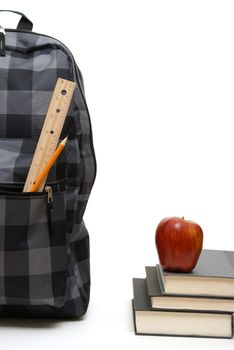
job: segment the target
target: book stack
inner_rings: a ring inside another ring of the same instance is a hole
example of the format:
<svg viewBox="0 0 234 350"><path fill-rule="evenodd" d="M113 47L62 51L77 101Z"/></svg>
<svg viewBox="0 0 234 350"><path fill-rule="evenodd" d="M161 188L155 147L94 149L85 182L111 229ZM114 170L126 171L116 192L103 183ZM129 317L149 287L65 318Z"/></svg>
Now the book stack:
<svg viewBox="0 0 234 350"><path fill-rule="evenodd" d="M234 289L234 251L208 250L203 249L195 269L189 273L183 273L167 272L162 269L160 265L146 267L146 278L133 278L133 288L134 298L132 302L135 330L136 334L206 337L221 338L233 338Z"/></svg>

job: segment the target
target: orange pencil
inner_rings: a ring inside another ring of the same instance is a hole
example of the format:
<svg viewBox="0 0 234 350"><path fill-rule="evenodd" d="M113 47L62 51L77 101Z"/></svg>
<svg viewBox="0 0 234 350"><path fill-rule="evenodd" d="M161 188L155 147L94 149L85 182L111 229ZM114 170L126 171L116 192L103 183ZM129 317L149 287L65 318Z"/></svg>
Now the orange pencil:
<svg viewBox="0 0 234 350"><path fill-rule="evenodd" d="M67 137L63 139L57 148L52 156L46 164L42 170L40 174L36 180L33 184L31 188L30 192L36 192L40 186L43 180L50 170L53 165L55 161L58 157L65 146L65 145L67 141Z"/></svg>

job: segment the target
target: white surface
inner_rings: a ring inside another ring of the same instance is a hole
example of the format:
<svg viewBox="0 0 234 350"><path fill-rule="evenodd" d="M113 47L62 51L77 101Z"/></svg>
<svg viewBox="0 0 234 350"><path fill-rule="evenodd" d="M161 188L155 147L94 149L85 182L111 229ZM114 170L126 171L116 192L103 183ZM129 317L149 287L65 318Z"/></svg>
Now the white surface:
<svg viewBox="0 0 234 350"><path fill-rule="evenodd" d="M198 349L233 349L233 340L151 337L134 336L130 302L132 295L131 277L144 277L144 265L154 265L157 260L154 242L154 233L157 223L164 217L174 215L197 221L204 230L204 248L234 249L234 229L233 224L234 202L234 128L233 124L234 104L234 5L232 1L181 0L146 1L128 0L70 1L65 2L43 1L9 0L1 3L1 8L12 8L24 12L35 23L34 30L56 37L65 43L72 51L84 76L87 101L91 113L98 167L98 174L85 216L91 240L92 288L89 311L84 319L78 322L0 321L1 348L11 350L44 349L118 349L122 347L134 349ZM8 22L16 23L15 17L8 15Z"/></svg>

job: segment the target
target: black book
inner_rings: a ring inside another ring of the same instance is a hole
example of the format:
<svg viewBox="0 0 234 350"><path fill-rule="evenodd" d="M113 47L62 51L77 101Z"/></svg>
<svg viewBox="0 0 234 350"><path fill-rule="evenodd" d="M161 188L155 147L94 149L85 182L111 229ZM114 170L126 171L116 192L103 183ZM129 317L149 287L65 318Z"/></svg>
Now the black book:
<svg viewBox="0 0 234 350"><path fill-rule="evenodd" d="M197 264L194 270L190 273L172 272L164 271L160 265L156 265L162 288L162 293L181 295L188 295L213 296L234 298L234 251L212 250L207 250L203 249L200 256Z"/></svg>
<svg viewBox="0 0 234 350"><path fill-rule="evenodd" d="M179 336L201 337L224 338L232 338L233 334L233 323L232 314L213 313L186 312L171 310L165 311L160 311L152 310L149 301L145 279L133 278L133 286L134 298L132 302L135 329L135 333L140 335L156 335Z"/></svg>
<svg viewBox="0 0 234 350"><path fill-rule="evenodd" d="M225 312L229 313L234 312L234 298L203 297L197 296L173 295L162 293L160 284L160 280L155 266L146 266L146 281L148 293L150 299L150 303L153 309L162 310L167 309L171 309L188 311L196 311Z"/></svg>

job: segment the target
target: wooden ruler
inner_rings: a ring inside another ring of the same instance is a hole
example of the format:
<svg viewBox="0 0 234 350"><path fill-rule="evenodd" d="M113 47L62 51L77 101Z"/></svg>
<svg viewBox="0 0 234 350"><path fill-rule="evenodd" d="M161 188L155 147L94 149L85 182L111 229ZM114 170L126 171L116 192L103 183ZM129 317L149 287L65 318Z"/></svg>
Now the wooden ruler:
<svg viewBox="0 0 234 350"><path fill-rule="evenodd" d="M75 87L76 87L76 83L69 81L64 79L58 78L44 123L41 132L38 142L31 164L24 187L23 192L29 192L33 184L45 165L54 153L58 143L65 120L71 101ZM42 192L46 181L46 177L38 190Z"/></svg>

